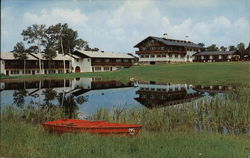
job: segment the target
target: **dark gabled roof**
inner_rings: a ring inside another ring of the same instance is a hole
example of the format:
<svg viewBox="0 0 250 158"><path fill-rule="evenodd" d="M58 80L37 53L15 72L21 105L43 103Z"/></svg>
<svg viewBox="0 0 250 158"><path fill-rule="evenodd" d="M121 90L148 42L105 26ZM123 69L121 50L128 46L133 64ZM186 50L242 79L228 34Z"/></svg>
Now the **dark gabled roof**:
<svg viewBox="0 0 250 158"><path fill-rule="evenodd" d="M205 48L201 46L192 42L188 41L181 40L171 39L159 38L161 37L159 37L150 36L140 42L136 45L133 47L138 47L141 43L150 38L151 38L160 42L166 45L173 46L191 47L196 48Z"/></svg>
<svg viewBox="0 0 250 158"><path fill-rule="evenodd" d="M232 55L238 52L239 51L205 51L201 52L194 54L195 56L208 55Z"/></svg>

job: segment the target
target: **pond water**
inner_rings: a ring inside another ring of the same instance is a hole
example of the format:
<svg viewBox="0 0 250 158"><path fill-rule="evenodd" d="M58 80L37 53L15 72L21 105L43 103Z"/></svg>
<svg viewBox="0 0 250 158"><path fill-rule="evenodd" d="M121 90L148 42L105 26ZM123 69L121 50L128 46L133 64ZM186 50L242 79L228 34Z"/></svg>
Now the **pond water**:
<svg viewBox="0 0 250 158"><path fill-rule="evenodd" d="M190 85L184 84L174 84L150 82L132 82L132 81L125 83L113 80L109 81L102 81L102 78L82 78L68 79L46 80L24 81L4 81L0 82L1 107L5 107L10 105L14 105L20 107L30 105L46 105L50 104L56 105L71 106L81 112L87 115L93 114L97 109L118 107L122 108L141 107L147 107L148 109L157 108L174 105L182 103L191 102L207 98L211 98L216 95L221 95L224 91L234 88L217 85L217 86Z"/></svg>

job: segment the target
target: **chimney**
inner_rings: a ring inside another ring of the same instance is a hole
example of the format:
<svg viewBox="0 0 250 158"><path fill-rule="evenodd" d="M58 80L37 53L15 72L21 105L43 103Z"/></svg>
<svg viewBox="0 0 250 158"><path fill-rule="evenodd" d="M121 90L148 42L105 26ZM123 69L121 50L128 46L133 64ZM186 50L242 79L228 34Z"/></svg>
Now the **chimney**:
<svg viewBox="0 0 250 158"><path fill-rule="evenodd" d="M164 33L163 35L163 39L167 39L167 33Z"/></svg>
<svg viewBox="0 0 250 158"><path fill-rule="evenodd" d="M188 44L189 38L190 37L186 35L185 38L185 40Z"/></svg>

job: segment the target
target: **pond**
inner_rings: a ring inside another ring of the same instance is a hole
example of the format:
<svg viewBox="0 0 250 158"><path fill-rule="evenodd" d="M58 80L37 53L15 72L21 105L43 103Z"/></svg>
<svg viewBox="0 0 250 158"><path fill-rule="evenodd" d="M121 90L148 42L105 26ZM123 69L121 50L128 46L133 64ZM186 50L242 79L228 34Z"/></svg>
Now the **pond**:
<svg viewBox="0 0 250 158"><path fill-rule="evenodd" d="M30 105L38 106L36 105L55 105L72 106L73 109L86 115L91 115L101 108L112 108L117 107L121 108L144 107L149 109L158 108L180 104L188 102L194 102L202 99L213 98L214 96L223 95L223 92L235 88L231 86L219 86L221 85L211 86L181 84L157 83L153 81L149 82L143 82L131 81L124 83L115 80L105 81L98 77L92 78L83 78L67 79L45 80L23 81L4 81L0 82L0 86L1 106L4 107L11 105L19 107Z"/></svg>

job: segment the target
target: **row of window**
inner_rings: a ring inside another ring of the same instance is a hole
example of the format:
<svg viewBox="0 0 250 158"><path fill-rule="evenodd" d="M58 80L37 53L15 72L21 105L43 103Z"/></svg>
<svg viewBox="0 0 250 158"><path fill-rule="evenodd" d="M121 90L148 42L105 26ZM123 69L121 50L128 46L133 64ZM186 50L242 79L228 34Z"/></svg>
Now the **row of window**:
<svg viewBox="0 0 250 158"><path fill-rule="evenodd" d="M98 63L99 61L99 63L102 62L108 63L112 61L109 59L100 60L102 59L95 59L94 61ZM128 62L131 60L127 59L116 59L115 62L119 63L124 62Z"/></svg>
<svg viewBox="0 0 250 158"><path fill-rule="evenodd" d="M145 51L165 51L163 50L172 51L184 51L183 47L164 47L162 46L158 47L152 46L154 47L141 47L140 50ZM190 50L194 50L192 49L187 49Z"/></svg>
<svg viewBox="0 0 250 158"><path fill-rule="evenodd" d="M150 54L143 54L139 56L141 57L139 58L150 58L148 57L152 58L156 58L154 57L161 58L165 58L168 56L165 54L156 54L158 55L153 54L149 55ZM170 58L174 58L172 57L176 58L180 58L178 57L183 58L186 56L183 54L168 54L169 59Z"/></svg>
<svg viewBox="0 0 250 158"><path fill-rule="evenodd" d="M165 88L143 88L143 87L139 89L142 91L155 91L162 92L160 91L165 92L168 90ZM183 87L177 88L179 87L172 87L174 88L169 88L168 92L169 90L169 92L173 91L184 90L186 89Z"/></svg>
<svg viewBox="0 0 250 158"><path fill-rule="evenodd" d="M24 70L6 70L7 75L8 73L13 74L24 74ZM39 74L39 70L27 70L26 69L25 74ZM50 73L56 73L56 70L45 70L44 72L45 74ZM58 70L58 73L64 73L64 70ZM67 74L69 71L70 70L66 70Z"/></svg>
<svg viewBox="0 0 250 158"><path fill-rule="evenodd" d="M91 68L95 71L100 71L104 70L105 71L112 71L113 69L113 67L106 66L102 68L103 67L96 66L93 68ZM120 69L122 67L116 67L116 69Z"/></svg>

